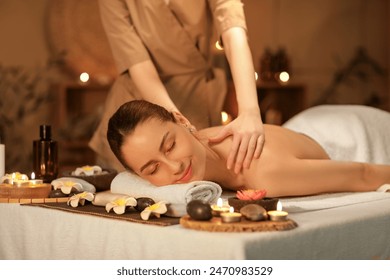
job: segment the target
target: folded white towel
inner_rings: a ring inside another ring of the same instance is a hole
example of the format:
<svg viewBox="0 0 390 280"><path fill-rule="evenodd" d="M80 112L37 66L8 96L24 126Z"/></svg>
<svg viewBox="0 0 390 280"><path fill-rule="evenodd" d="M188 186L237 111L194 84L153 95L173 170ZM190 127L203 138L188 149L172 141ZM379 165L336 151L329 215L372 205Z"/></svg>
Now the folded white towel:
<svg viewBox="0 0 390 280"><path fill-rule="evenodd" d="M382 164L390 164L390 113L371 107L355 105L323 105L308 109L298 114L286 122L283 126L294 131L308 135L319 143L333 160L368 162Z"/></svg>
<svg viewBox="0 0 390 280"><path fill-rule="evenodd" d="M208 181L195 181L184 184L176 184L158 187L153 185L147 181L132 173L127 171L125 171L118 174L111 183L111 193L125 194L135 198L144 197L148 197L152 199L156 202L161 201L166 201L171 205L171 209L170 209L174 216L180 216L185 215L185 205L192 200L201 200L210 203L215 203L222 193L222 188L216 183Z"/></svg>
<svg viewBox="0 0 390 280"><path fill-rule="evenodd" d="M333 193L310 196L302 197L280 199L284 210L291 212L297 212L312 211L332 208L341 207L349 205L373 201L385 199L390 199L390 193L387 192L390 190L390 184L385 184L376 191L368 192L353 192Z"/></svg>

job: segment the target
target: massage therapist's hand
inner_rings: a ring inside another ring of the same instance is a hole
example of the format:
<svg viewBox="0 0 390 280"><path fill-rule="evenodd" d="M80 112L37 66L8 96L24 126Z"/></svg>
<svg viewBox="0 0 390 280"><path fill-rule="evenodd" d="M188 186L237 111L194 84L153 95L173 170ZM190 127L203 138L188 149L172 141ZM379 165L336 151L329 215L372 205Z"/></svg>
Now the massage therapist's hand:
<svg viewBox="0 0 390 280"><path fill-rule="evenodd" d="M210 142L219 142L231 135L233 135L233 140L231 150L227 160L227 168L230 169L234 167L234 171L237 175L243 168L249 168L253 158L259 158L264 145L265 138L264 133L263 124L260 115L256 113L241 113L237 118L227 125L215 136L209 139Z"/></svg>

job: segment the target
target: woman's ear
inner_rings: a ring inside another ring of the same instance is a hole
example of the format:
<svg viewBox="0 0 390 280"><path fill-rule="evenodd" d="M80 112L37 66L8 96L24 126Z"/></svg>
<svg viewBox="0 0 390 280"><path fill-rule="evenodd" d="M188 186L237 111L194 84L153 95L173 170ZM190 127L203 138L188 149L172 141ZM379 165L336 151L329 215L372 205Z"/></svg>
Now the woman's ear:
<svg viewBox="0 0 390 280"><path fill-rule="evenodd" d="M190 130L190 132L192 132L196 131L195 125L194 127L187 118L179 112L177 111L173 111L172 113L177 123L182 125Z"/></svg>

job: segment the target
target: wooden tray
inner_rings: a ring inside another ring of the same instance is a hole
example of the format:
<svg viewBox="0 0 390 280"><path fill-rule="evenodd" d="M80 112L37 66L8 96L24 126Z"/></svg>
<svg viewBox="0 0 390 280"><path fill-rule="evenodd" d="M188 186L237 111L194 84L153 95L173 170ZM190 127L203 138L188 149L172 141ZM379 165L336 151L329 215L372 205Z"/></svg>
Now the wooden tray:
<svg viewBox="0 0 390 280"><path fill-rule="evenodd" d="M197 221L192 219L187 215L180 218L180 224L186 228L204 231L217 232L249 232L272 231L280 231L293 229L298 226L296 222L289 219L285 221L276 222L272 221L264 221L254 222L243 219L239 222L235 223L222 223L220 218L214 217L209 221Z"/></svg>
<svg viewBox="0 0 390 280"><path fill-rule="evenodd" d="M58 198L0 198L0 203L8 203L27 204L33 204L52 203L65 203L68 201L69 197L62 197Z"/></svg>
<svg viewBox="0 0 390 280"><path fill-rule="evenodd" d="M46 198L48 197L51 190L51 184L42 184L32 187L16 187L6 184L0 184L0 198L13 198L22 199L27 198L25 199L36 198Z"/></svg>

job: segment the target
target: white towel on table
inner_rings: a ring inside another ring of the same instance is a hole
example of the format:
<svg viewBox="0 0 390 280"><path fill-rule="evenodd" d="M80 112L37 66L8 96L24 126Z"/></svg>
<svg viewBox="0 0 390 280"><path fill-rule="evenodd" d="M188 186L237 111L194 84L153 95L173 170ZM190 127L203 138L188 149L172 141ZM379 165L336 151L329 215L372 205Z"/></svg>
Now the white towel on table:
<svg viewBox="0 0 390 280"><path fill-rule="evenodd" d="M283 209L291 213L296 212L312 211L332 208L341 207L349 205L384 199L390 199L390 193L386 192L390 190L390 184L383 184L377 191L367 192L353 192L333 193L310 196L302 197L280 199Z"/></svg>
<svg viewBox="0 0 390 280"><path fill-rule="evenodd" d="M111 193L126 194L135 198L144 197L148 197L152 199L156 202L161 201L165 201L170 204L170 216L182 216L186 214L186 204L192 200L201 200L210 203L215 203L222 193L222 188L216 183L208 181L195 181L184 184L176 184L158 187L153 185L147 181L132 173L127 171L125 171L118 174L111 183Z"/></svg>
<svg viewBox="0 0 390 280"><path fill-rule="evenodd" d="M367 162L382 164L390 164L390 113L371 107L356 105L321 105L306 110L298 114L286 122L283 126L294 131L305 134L318 142L333 160Z"/></svg>

